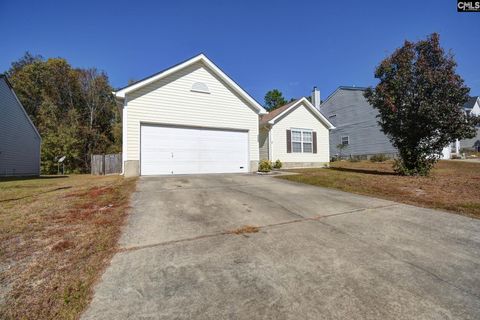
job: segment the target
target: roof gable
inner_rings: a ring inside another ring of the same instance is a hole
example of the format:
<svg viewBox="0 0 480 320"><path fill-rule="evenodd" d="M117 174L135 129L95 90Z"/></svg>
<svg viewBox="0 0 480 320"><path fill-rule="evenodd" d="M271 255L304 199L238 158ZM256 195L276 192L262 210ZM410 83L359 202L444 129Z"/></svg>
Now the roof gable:
<svg viewBox="0 0 480 320"><path fill-rule="evenodd" d="M18 98L11 84L6 76L2 74L0 74L0 81L2 81L3 80L9 89L17 104L23 113L28 122L32 128L34 132L38 137L41 141L41 137L40 134L30 118L22 104Z"/></svg>
<svg viewBox="0 0 480 320"><path fill-rule="evenodd" d="M344 86L339 86L335 91L330 94L322 104L322 105L324 104L332 98L340 91L366 91L367 88L366 87L362 87Z"/></svg>
<svg viewBox="0 0 480 320"><path fill-rule="evenodd" d="M261 105L244 90L203 54L200 54L194 57L162 71L128 86L120 89L112 93L118 98L125 98L126 95L143 87L182 70L198 62L202 62L205 67L207 68L222 80L234 91L238 94L257 111L258 114L266 114L267 112Z"/></svg>
<svg viewBox="0 0 480 320"><path fill-rule="evenodd" d="M463 106L464 109L469 110L473 108L479 99L480 97L476 96L472 97L469 97L468 101L467 101Z"/></svg>
<svg viewBox="0 0 480 320"><path fill-rule="evenodd" d="M289 113L302 104L317 118L329 129L334 129L335 127L320 113L318 109L316 109L305 97L301 97L303 98L291 102L285 105L274 110L270 113L261 117L260 121L260 125L264 125L268 124L273 125L285 116L288 116Z"/></svg>
<svg viewBox="0 0 480 320"><path fill-rule="evenodd" d="M273 119L286 110L296 103L298 102L298 100L294 100L278 108L273 110L266 114L261 117L260 121L261 123L265 123Z"/></svg>

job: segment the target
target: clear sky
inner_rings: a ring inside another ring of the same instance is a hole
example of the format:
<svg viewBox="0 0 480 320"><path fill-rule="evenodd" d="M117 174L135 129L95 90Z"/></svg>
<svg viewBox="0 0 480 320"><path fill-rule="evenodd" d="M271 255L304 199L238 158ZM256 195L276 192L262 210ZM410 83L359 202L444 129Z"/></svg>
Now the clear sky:
<svg viewBox="0 0 480 320"><path fill-rule="evenodd" d="M480 13L456 13L456 0L362 1L357 0L331 1L276 0L272 1L211 1L207 0L135 1L14 1L0 0L0 28L3 32L0 48L0 72L4 71L26 51L46 57L64 57L75 67L96 67L107 72L114 87L126 86L129 79L140 79L195 55L203 52L254 97L261 102L266 91L273 88L279 88L287 98L309 95L313 86L318 86L324 99L339 85L369 86L375 84L373 73L375 66L406 39L419 40L434 32L440 33L443 48L452 49L458 63L458 71L472 89L471 94L480 95Z"/></svg>

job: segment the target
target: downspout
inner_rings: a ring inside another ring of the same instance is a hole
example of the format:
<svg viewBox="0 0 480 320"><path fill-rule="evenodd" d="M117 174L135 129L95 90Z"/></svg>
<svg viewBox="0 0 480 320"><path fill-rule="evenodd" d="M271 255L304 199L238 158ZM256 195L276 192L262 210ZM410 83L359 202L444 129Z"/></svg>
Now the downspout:
<svg viewBox="0 0 480 320"><path fill-rule="evenodd" d="M122 109L122 170L121 175L125 175L125 161L127 161L127 142L128 144L127 137L127 122L128 118L127 107L127 97L125 97Z"/></svg>
<svg viewBox="0 0 480 320"><path fill-rule="evenodd" d="M267 160L273 161L273 150L272 146L274 142L272 139L271 131L272 131L273 126L274 122L273 121L269 121L265 126L265 127L268 131L268 153L269 159Z"/></svg>
<svg viewBox="0 0 480 320"><path fill-rule="evenodd" d="M272 161L272 142L271 131L271 127L266 127L268 130L268 154L269 158L268 160Z"/></svg>

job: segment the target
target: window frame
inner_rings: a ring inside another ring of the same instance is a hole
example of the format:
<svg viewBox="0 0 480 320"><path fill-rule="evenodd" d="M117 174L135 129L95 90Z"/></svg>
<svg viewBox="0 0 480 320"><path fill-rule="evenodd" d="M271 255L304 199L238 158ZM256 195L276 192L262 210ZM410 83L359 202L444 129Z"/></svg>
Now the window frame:
<svg viewBox="0 0 480 320"><path fill-rule="evenodd" d="M350 144L349 137L348 135L346 136L341 136L341 144L344 145L349 146ZM344 143L344 138L348 139L347 140L346 143Z"/></svg>
<svg viewBox="0 0 480 320"><path fill-rule="evenodd" d="M314 153L313 144L313 130L311 129L292 128L290 129L291 133L291 152L294 153L305 153L312 154ZM300 143L301 149L300 147L300 151L294 151L294 146L293 148L294 143ZM294 132L299 132L300 134L300 140L294 140ZM305 141L304 138L304 133L310 133L310 141ZM304 144L311 144L310 151L304 151Z"/></svg>

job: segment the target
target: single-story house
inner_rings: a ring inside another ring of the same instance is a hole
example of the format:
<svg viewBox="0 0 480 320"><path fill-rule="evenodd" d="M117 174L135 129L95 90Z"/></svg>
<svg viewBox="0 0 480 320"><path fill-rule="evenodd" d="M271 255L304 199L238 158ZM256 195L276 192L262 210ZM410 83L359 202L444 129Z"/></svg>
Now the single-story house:
<svg viewBox="0 0 480 320"><path fill-rule="evenodd" d="M0 119L0 176L36 176L40 175L40 158L41 138L39 133L26 112L5 75L0 75L0 110L1 114Z"/></svg>
<svg viewBox="0 0 480 320"><path fill-rule="evenodd" d="M330 161L329 138L329 133L334 127L320 112L310 101L304 97L276 109L260 118L260 134L259 138L260 150L260 158L274 161L281 160L284 168L315 167L321 166ZM315 97L316 89L312 98L313 103L320 104L319 97Z"/></svg>
<svg viewBox="0 0 480 320"><path fill-rule="evenodd" d="M114 94L123 104L123 171L126 176L147 175L248 172L257 170L259 161L258 128L258 117L268 112L244 90L203 54L200 54L165 70L118 90Z"/></svg>

